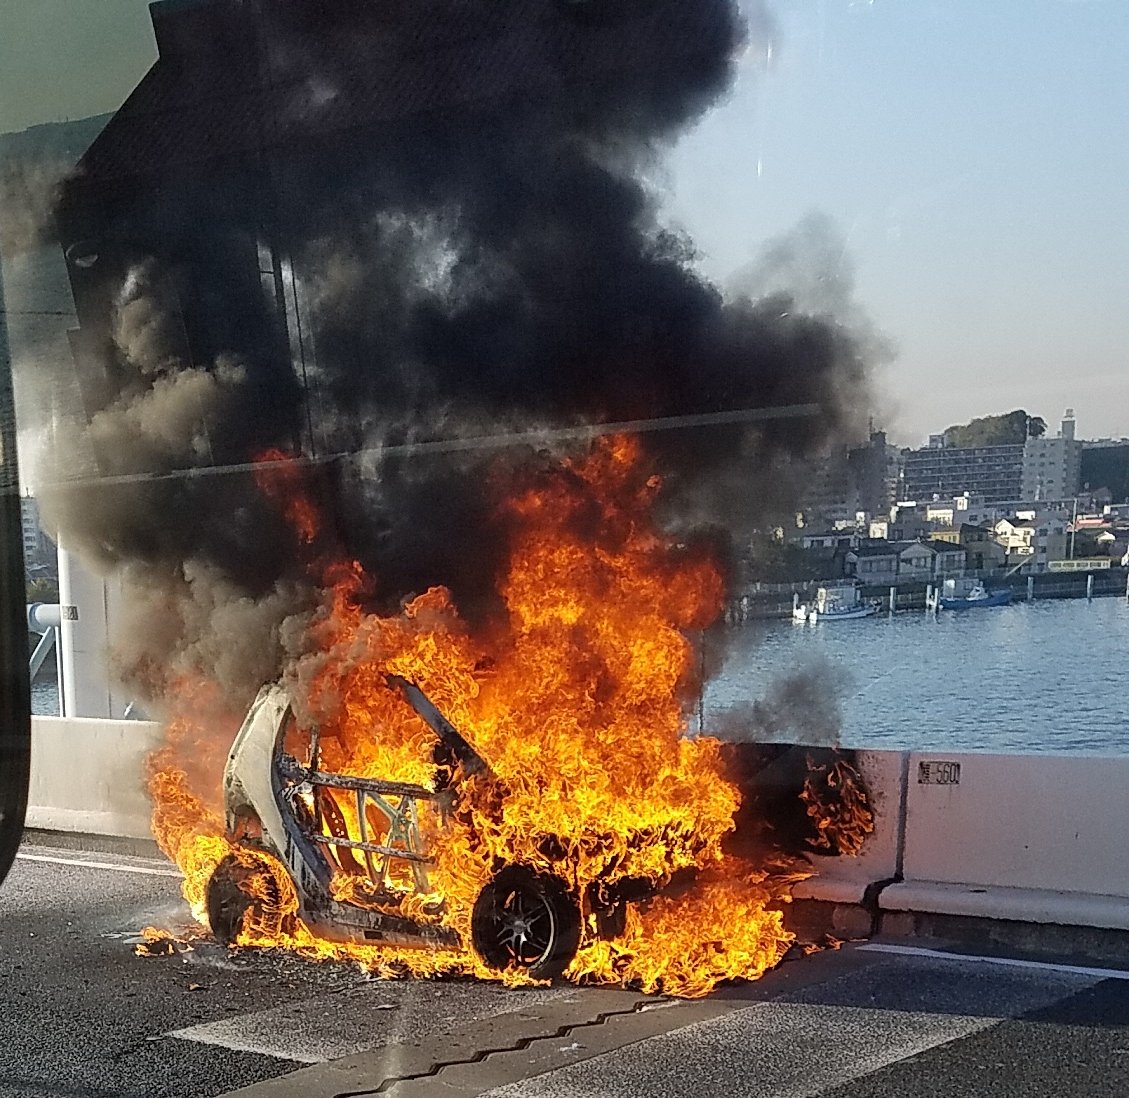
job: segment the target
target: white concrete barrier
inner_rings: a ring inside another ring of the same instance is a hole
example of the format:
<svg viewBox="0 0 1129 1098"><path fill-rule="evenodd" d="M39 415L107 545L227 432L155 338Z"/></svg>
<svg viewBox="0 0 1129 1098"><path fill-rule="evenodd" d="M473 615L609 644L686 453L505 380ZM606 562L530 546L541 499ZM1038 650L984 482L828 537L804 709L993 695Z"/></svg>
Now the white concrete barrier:
<svg viewBox="0 0 1129 1098"><path fill-rule="evenodd" d="M145 788L145 758L160 743L161 725L149 722L87 718L33 717L32 722L32 760L27 827L133 838L151 838L149 801Z"/></svg>
<svg viewBox="0 0 1129 1098"><path fill-rule="evenodd" d="M929 752L910 755L906 803L903 882L883 889L879 902L883 910L926 912L1129 930L1129 858L1125 857L1129 827L1129 758L953 754Z"/></svg>
<svg viewBox="0 0 1129 1098"><path fill-rule="evenodd" d="M859 857L814 858L816 875L796 886L793 897L842 905L860 905L870 885L883 885L877 896L880 910L959 915L1129 930L1129 860L1124 851L1129 828L1129 759L865 751L858 760L875 809L877 825ZM150 804L145 788L145 758L162 740L157 723L103 719L34 717L28 827L150 839Z"/></svg>
<svg viewBox="0 0 1129 1098"><path fill-rule="evenodd" d="M867 887L874 883L892 879L897 874L906 764L908 757L905 753L888 751L864 751L858 753L858 763L875 811L875 830L867 839L860 854L855 857L816 857L812 858L815 876L798 884L792 892L795 899L808 899L839 904L857 904L862 902Z"/></svg>
<svg viewBox="0 0 1129 1098"><path fill-rule="evenodd" d="M93 718L33 717L32 768L27 826L47 830L150 839L150 803L145 788L145 758L161 741L161 727L157 723ZM859 765L876 811L876 827L858 857L814 857L815 876L795 886L794 897L843 904L859 904L869 884L890 879L896 874L906 755L896 752L871 751L859 754Z"/></svg>

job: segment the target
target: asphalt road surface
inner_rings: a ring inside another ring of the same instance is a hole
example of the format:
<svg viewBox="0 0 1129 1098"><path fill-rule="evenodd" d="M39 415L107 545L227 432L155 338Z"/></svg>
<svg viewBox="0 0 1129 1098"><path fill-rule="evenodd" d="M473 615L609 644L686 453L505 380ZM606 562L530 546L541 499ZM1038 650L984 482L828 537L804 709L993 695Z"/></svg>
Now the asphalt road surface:
<svg viewBox="0 0 1129 1098"><path fill-rule="evenodd" d="M268 954L229 953L208 942L173 957L138 958L132 948L141 926L185 921L176 878L159 861L27 846L0 895L0 1097L215 1096L237 1092L246 1098L313 1098L366 1095L531 1098L700 1098L706 1095L852 1098L987 1095L1009 1098L1129 1095L1129 981L1117 973L1055 965L1001 965L997 959L944 957L913 944L875 943L789 962L757 984L726 989L707 1000L686 1005L617 990L558 987L516 992L474 982L371 981L348 967L314 965Z"/></svg>

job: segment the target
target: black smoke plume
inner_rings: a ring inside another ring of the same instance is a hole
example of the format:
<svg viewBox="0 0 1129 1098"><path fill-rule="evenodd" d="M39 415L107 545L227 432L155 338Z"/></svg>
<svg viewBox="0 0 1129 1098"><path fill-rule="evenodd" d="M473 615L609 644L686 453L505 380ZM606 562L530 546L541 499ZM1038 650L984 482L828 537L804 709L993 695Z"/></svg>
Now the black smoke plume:
<svg viewBox="0 0 1129 1098"><path fill-rule="evenodd" d="M87 422L82 431L89 466L59 465L80 479L54 490L49 508L65 539L111 569L126 568L166 613L164 634L125 670L159 693L162 670L215 648L210 632L237 628L210 608L246 601L263 642L248 680L283 655L287 619L311 598L292 533L246 472L219 472L275 448L307 456L338 547L362 562L375 579L374 604L388 606L433 584L446 584L471 617L489 615L508 536L491 506L498 484L569 446L551 431L582 425L814 404L815 412L787 419L647 431L643 444L665 479L664 518L674 529L725 528L764 517L742 488L751 474L854 430L866 405L866 350L833 314L798 310L785 293L726 296L696 270L693 243L662 225L646 173L670 143L728 91L740 53L772 33L763 11L741 18L736 0L215 0L156 14L160 61L85 156L57 211L82 328L74 341ZM525 433L527 441L444 450L419 444Z"/></svg>

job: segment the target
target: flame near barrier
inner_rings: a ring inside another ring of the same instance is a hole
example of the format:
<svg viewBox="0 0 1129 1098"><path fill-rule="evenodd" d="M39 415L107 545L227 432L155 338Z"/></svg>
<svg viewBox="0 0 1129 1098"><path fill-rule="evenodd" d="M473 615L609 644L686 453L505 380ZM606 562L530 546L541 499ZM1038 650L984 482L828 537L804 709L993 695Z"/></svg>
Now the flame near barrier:
<svg viewBox="0 0 1129 1098"><path fill-rule="evenodd" d="M432 733L387 680L393 674L417 683L490 764L490 770L465 779L446 830L431 832L430 895L411 894L405 878L402 913L444 921L469 943L473 902L499 865L516 863L565 876L576 895L641 879L658 891L677 879L679 887L628 908L623 933L611 941L587 937L566 974L578 982L620 983L685 996L705 995L724 979L758 977L778 962L793 940L781 914L791 884L811 873L805 862L776 849L751 859L726 848L742 800L719 740L688 736L689 716L700 686L690 632L707 627L721 611L724 584L708 550L676 543L657 529L651 509L660 485L634 439L598 440L589 453L543 469L496 504L519 531L499 592L506 609L505 621L474 632L460 617L448 591L435 587L408 602L396 617L364 612L371 581L358 564L336 556L299 469L272 462L259 481L296 527L326 594L321 609L307 622L307 654L285 674L299 726L318 726L322 766L338 773L432 786L439 777ZM349 959L380 973L468 973L515 983L529 977L491 969L472 952L341 945L320 940L297 918L298 896L282 868L231 844L215 802L221 766L234 725L201 726L208 686L196 685L169 726L168 744L150 763L155 835L185 874L184 894L202 921L207 878L222 859L234 853L247 867L248 888L262 900L265 917L246 920L240 944L290 949L310 957ZM847 761L811 766L800 800L815 829L813 847L856 853L872 821L864 791ZM359 827L341 805L351 835ZM351 893L346 879L335 886L340 896Z"/></svg>

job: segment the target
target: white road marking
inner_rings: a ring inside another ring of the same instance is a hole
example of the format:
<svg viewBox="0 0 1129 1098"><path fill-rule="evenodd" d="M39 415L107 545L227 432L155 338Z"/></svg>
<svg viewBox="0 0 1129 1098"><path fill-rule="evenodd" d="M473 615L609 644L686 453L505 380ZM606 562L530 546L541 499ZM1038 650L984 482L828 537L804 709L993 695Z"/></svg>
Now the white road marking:
<svg viewBox="0 0 1129 1098"><path fill-rule="evenodd" d="M447 1030L474 1016L483 1019L484 1033L489 1033L489 1017L577 994L575 988L505 990L493 985L451 985L420 981L373 981L359 986L261 1010L234 1015L169 1031L162 1036L305 1064L324 1063L385 1045L393 1061L397 1044Z"/></svg>
<svg viewBox="0 0 1129 1098"><path fill-rule="evenodd" d="M775 1001L763 1003L691 1025L530 1079L486 1091L482 1098L604 1098L611 1093L661 1093L672 1098L695 1098L725 1079L726 1093L756 1095L760 1098L810 1098L928 1050L971 1036L998 1024L999 1018Z"/></svg>
<svg viewBox="0 0 1129 1098"><path fill-rule="evenodd" d="M994 956L956 953L917 947L878 943L868 943L857 947L859 951L875 952L940 960L949 960L965 962L975 962L1100 979L1112 979L1129 980L1129 971L1114 969L1081 966Z"/></svg>
<svg viewBox="0 0 1129 1098"><path fill-rule="evenodd" d="M668 1098L696 1098L715 1091L763 1098L812 1098L933 1049L972 1037L1002 1022L1061 1001L1101 979L1078 970L962 972L944 956L911 949L908 956L866 966L802 988L790 995L734 1010L604 1054L485 1092L481 1098L605 1098L612 1093L656 1093Z"/></svg>
<svg viewBox="0 0 1129 1098"><path fill-rule="evenodd" d="M181 1039L241 1052L306 1064L322 1063L331 1057L318 1052L312 1052L304 1049L298 1044L287 1040L284 1023L280 1024L280 1032L276 1040L257 1035L245 1038L239 1034L238 1018L232 1026L222 1022L200 1025L167 1032L162 1036ZM361 1050L362 1047L350 1047L341 1050L341 1057Z"/></svg>
<svg viewBox="0 0 1129 1098"><path fill-rule="evenodd" d="M144 875L180 878L180 872L171 867L133 865L47 855L20 853L16 854L17 860L73 866L85 868Z"/></svg>

